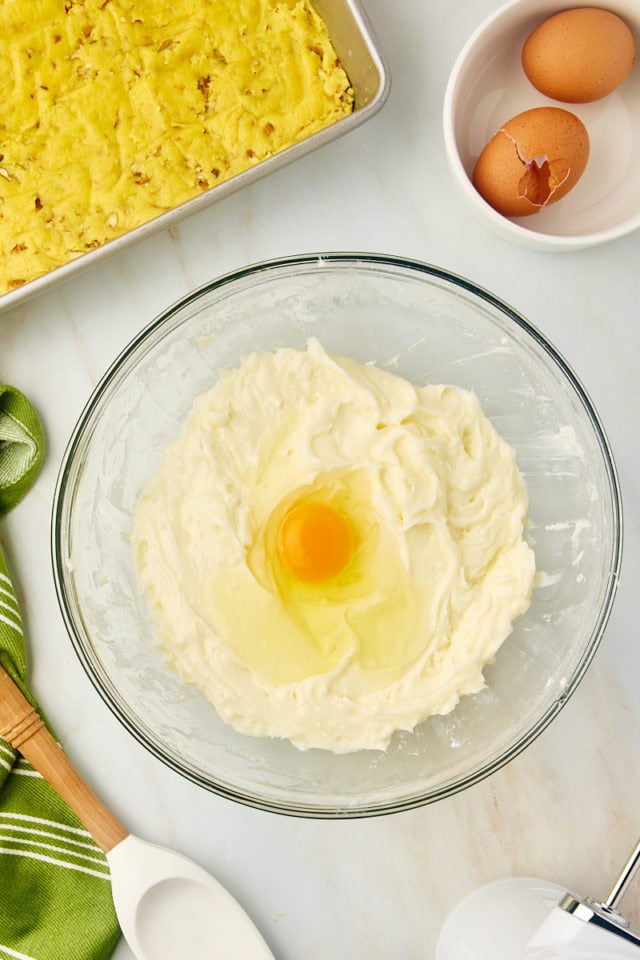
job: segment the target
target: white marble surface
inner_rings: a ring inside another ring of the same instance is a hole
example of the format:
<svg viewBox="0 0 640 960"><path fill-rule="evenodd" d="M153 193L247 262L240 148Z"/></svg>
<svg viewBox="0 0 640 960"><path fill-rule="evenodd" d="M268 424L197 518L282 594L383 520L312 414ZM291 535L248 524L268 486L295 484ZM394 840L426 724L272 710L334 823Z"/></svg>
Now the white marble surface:
<svg viewBox="0 0 640 960"><path fill-rule="evenodd" d="M497 6L495 0L365 0L390 65L394 87L384 110L360 129L163 234L0 317L0 379L23 388L42 412L50 445L46 465L34 492L3 524L2 536L27 614L34 685L70 755L100 795L134 832L192 855L220 878L253 915L279 960L432 958L438 928L461 894L490 879L521 873L551 878L582 893L603 897L640 831L640 648L636 626L637 584L640 580L640 433L638 415L638 357L640 353L640 233L589 251L552 255L511 247L471 219L449 180L442 143L440 113L446 78L458 50L473 28ZM594 665L563 713L528 751L490 779L451 799L409 813L366 821L320 822L289 819L245 809L205 792L163 766L127 734L97 696L77 661L58 612L49 557L49 520L54 483L68 436L95 383L128 340L161 309L195 286L229 269L273 256L330 249L390 252L426 260L461 273L510 302L551 338L586 384L605 422L620 472L624 498L626 541L621 584L612 618ZM640 926L640 880L625 900L625 910ZM116 960L132 956L122 943Z"/></svg>

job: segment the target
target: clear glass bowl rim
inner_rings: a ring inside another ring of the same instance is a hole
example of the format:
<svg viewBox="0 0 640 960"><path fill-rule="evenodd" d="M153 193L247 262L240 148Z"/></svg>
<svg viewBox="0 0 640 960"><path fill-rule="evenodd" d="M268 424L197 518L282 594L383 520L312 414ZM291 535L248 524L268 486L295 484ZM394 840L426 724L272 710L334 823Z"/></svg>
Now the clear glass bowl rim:
<svg viewBox="0 0 640 960"><path fill-rule="evenodd" d="M185 778L218 795L247 806L273 813L319 819L352 819L383 815L413 809L455 794L483 780L515 758L542 733L575 692L594 657L602 638L611 613L619 580L622 557L623 533L622 499L618 475L608 439L590 396L564 357L539 330L503 300L469 280L448 270L419 260L386 254L351 252L323 252L289 256L261 261L226 273L196 288L176 301L140 330L110 365L94 389L76 423L62 458L54 494L51 527L51 557L56 595L72 646L91 682L107 706L128 732L153 755ZM187 306L207 294L253 276L304 270L315 267L345 266L399 270L444 281L468 293L498 310L538 344L557 367L585 410L602 453L612 508L612 530L611 562L602 604L589 641L562 694L520 738L490 762L431 791L392 802L331 809L293 802L285 803L221 783L177 761L148 739L138 726L133 715L125 712L108 687L77 625L72 601L65 588L65 553L62 549L69 512L67 493L77 467L77 456L90 433L95 416L100 410L103 398L144 343L157 341L177 325L171 322Z"/></svg>

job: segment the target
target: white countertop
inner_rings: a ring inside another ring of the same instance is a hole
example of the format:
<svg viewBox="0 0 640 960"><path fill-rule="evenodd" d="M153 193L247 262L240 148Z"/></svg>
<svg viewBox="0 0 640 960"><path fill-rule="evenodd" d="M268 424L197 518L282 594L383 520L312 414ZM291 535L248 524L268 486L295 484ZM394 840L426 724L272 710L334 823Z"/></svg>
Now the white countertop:
<svg viewBox="0 0 640 960"><path fill-rule="evenodd" d="M359 129L186 221L0 317L0 380L21 387L43 415L49 446L44 472L29 498L3 522L2 539L23 603L30 637L31 681L69 755L96 791L133 832L191 855L219 878L250 912L279 960L376 960L432 958L437 932L447 912L464 893L493 878L522 874L552 879L582 894L604 897L640 831L640 645L635 624L640 573L640 430L638 412L638 358L640 354L640 231L606 246L554 255L512 247L471 218L451 182L446 165L441 130L441 105L448 72L467 35L498 5L494 0L366 0L366 7L390 65L393 91L383 111ZM324 249L386 252L425 260L466 276L513 305L552 340L582 379L603 419L619 469L624 501L626 538L621 583L611 620L595 662L574 697L542 736L504 770L458 796L412 812L370 820L331 822L299 820L253 811L212 795L166 768L128 734L98 697L76 658L58 610L49 555L50 508L56 477L69 434L93 387L120 350L159 311L192 288L230 269L271 257ZM624 900L623 911L640 927L640 880ZM132 957L123 942L114 954L118 960Z"/></svg>

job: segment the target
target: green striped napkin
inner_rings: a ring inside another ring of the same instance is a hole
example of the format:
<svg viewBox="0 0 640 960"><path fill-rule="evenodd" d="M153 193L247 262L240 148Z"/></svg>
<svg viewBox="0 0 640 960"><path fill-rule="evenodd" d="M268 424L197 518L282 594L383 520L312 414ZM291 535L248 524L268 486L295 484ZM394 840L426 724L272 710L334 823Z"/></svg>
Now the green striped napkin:
<svg viewBox="0 0 640 960"><path fill-rule="evenodd" d="M120 934L112 902L107 860L75 816L34 769L0 736L0 960L100 960L111 956ZM19 502L36 478L43 456L44 440L37 414L25 397L13 388L0 384L0 518ZM20 610L0 547L0 662L33 704L25 685L27 667Z"/></svg>

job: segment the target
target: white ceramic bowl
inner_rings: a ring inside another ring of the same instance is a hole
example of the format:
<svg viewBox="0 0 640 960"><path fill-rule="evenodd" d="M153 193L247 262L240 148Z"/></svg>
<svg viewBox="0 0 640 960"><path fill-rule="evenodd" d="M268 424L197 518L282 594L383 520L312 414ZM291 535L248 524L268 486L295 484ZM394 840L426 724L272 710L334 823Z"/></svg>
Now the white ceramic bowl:
<svg viewBox="0 0 640 960"><path fill-rule="evenodd" d="M236 800L278 812L325 817L363 816L401 810L455 793L499 768L527 746L559 711L578 684L597 648L613 602L619 569L622 527L618 486L606 439L590 400L568 366L543 336L500 300L460 278L425 264L378 255L329 254L297 257L249 267L207 284L167 310L133 340L100 382L81 417L64 459L54 505L54 565L59 599L75 648L96 688L130 732L165 763L202 786ZM485 674L487 688L463 699L450 715L430 718L412 733L397 733L387 750L334 755L324 750L299 751L288 742L243 736L224 724L203 694L185 685L164 665L138 584L130 541L132 514L142 486L157 469L166 443L179 432L195 397L216 382L221 369L236 365L246 353L286 346L302 348L313 335L330 351L387 368L419 384L449 382L474 391L501 434L516 450L530 498L528 537L546 579Z"/></svg>
<svg viewBox="0 0 640 960"><path fill-rule="evenodd" d="M623 19L632 31L640 52L640 5L637 0L582 0L574 5L567 0L517 0L499 9L472 34L460 53L451 72L444 99L443 120L445 145L452 176L474 213L491 228L510 241L536 249L554 251L579 249L612 240L640 228L640 64L637 60L628 79L609 96L593 103L565 104L546 97L531 85L521 65L521 49L529 33L548 16L574 6L603 6ZM554 106L569 110L581 119L590 134L591 152L586 171L571 192L555 204L530 217L509 219L496 212L475 190L471 178L478 155L497 130L514 115L537 106Z"/></svg>

